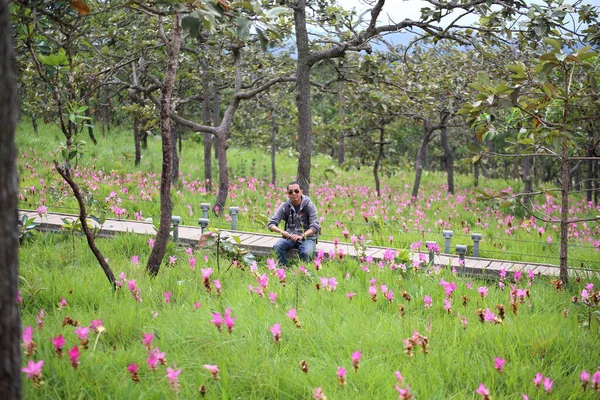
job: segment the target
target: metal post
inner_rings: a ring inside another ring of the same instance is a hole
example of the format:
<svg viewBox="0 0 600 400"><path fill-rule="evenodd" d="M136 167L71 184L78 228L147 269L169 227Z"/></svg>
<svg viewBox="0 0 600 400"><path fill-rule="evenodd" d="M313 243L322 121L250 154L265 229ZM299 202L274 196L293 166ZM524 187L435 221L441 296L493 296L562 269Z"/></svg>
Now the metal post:
<svg viewBox="0 0 600 400"><path fill-rule="evenodd" d="M471 236L474 242L473 251L473 256L475 257L479 257L479 242L480 242L482 238L482 234L474 233Z"/></svg>
<svg viewBox="0 0 600 400"><path fill-rule="evenodd" d="M465 272L465 255L467 251L467 246L465 245L456 245L456 251L459 255L459 260L461 260L462 268L462 273L464 276Z"/></svg>
<svg viewBox="0 0 600 400"><path fill-rule="evenodd" d="M210 208L210 203L202 203L201 202L200 207L202 210L203 215L202 218L207 219L208 219L208 212Z"/></svg>
<svg viewBox="0 0 600 400"><path fill-rule="evenodd" d="M209 223L209 219L207 218L199 218L198 222L201 228L201 235L203 235L204 231L207 227Z"/></svg>
<svg viewBox="0 0 600 400"><path fill-rule="evenodd" d="M237 207L232 207L229 207L229 212L231 216L231 228L232 230L236 230L237 226L237 216L239 208Z"/></svg>
<svg viewBox="0 0 600 400"><path fill-rule="evenodd" d="M429 254L429 263L432 264L434 263L434 252L431 247L438 244L434 241L427 241L426 244Z"/></svg>
<svg viewBox="0 0 600 400"><path fill-rule="evenodd" d="M445 239L445 246L444 253L446 254L450 254L451 237L453 236L453 231L451 230L443 230L442 234Z"/></svg>
<svg viewBox="0 0 600 400"><path fill-rule="evenodd" d="M178 227L181 221L181 217L177 216L172 216L171 221L172 219L173 229L173 238L176 243L178 242Z"/></svg>

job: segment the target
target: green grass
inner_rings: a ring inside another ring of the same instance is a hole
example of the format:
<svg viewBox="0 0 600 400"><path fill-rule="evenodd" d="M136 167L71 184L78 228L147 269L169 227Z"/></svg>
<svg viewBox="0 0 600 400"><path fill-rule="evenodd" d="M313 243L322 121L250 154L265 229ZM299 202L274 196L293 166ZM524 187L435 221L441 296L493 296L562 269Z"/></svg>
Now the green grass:
<svg viewBox="0 0 600 400"><path fill-rule="evenodd" d="M559 293L545 278L536 278L529 290L531 295L525 304L520 304L516 315L510 311L508 290L502 291L493 283L455 277L444 268L439 273L405 272L369 265L370 272L363 271L356 260L327 261L319 272L308 266L311 277L288 269L285 286L267 269L265 260L259 261L258 274L269 273L268 292L278 293L275 306L268 298L249 293L248 285L258 285L250 270L226 269L229 263L223 259L219 271L213 249L193 253L199 270L191 271L185 249L170 246L166 254L178 257L174 267L163 266L157 278L151 279L142 270L150 252L144 236L122 235L98 241L115 274L126 273L128 279L136 279L143 302L138 304L124 287L113 293L101 269L93 260L82 237L71 238L68 234L39 234L20 249L20 265L23 326L36 326L35 315L43 308L46 313L43 329L34 332L37 351L32 358L45 361L43 375L45 383L41 390L25 383L25 398L198 398L199 385L206 385L207 398L280 399L311 398L313 389L321 386L329 399L396 398L394 371L401 371L415 398L440 399L477 398L475 391L482 381L495 399L520 399L523 392L532 398L595 399L597 394L582 391L578 378L582 368L593 373L598 366L600 350L599 324L586 328L579 325L571 297L579 294L585 282L576 283ZM67 315L85 325L100 317L106 329L94 346L97 334L91 334L89 350L83 350L78 368L73 370L66 355L58 359L49 339L61 334L67 339L66 351L78 343L72 327L61 323ZM153 373L146 364L147 350L141 345L142 333L155 332L154 344L166 353L167 366L181 368L179 394L170 391L163 366ZM404 353L403 339L410 337L415 330L429 338L429 354L417 350L411 358ZM210 322L212 312L223 312L230 306L236 319L233 333L219 332ZM479 308L495 310L496 304L504 304L507 309L503 324L480 323L475 311ZM205 290L199 269L213 267L212 279L219 279L223 286L222 296ZM375 303L368 294L369 279L376 279L377 285L386 284L394 293L394 301L385 301L380 292ZM532 379L538 371L555 381L550 397L534 389ZM451 314L443 309L444 292L439 283L442 278L456 283ZM320 277L335 277L339 283L335 291L316 290ZM125 368L132 362L139 364L140 383L134 383ZM281 343L275 343L268 328L279 322L283 331ZM203 364L217 364L221 371L220 380L213 380ZM362 353L359 371L353 372L350 354L359 349ZM297 329L285 314L295 306L302 327ZM348 369L345 387L337 384L337 366ZM494 357L508 359L503 374L494 370ZM476 291L479 286L489 286L489 296L482 300ZM423 295L433 297L433 307L427 311L423 306ZM298 366L302 359L309 364L309 373L303 374ZM172 304L165 304L163 292L172 292ZM142 266L134 266L130 258L139 254ZM69 303L67 309L57 309L62 297ZM468 326L464 330L459 315L468 318ZM411 295L410 303L401 297L403 290ZM463 307L460 296L468 296L469 303ZM350 291L357 294L351 301L346 296ZM517 287L526 288L526 281L521 281ZM402 316L399 311L401 303L405 310ZM203 305L194 311L196 301Z"/></svg>

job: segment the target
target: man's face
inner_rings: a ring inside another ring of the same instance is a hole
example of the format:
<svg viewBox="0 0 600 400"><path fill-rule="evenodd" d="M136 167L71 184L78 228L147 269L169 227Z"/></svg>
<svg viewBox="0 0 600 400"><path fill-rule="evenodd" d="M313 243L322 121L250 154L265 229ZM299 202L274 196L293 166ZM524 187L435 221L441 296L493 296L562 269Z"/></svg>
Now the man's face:
<svg viewBox="0 0 600 400"><path fill-rule="evenodd" d="M296 202L300 199L302 195L302 191L299 185L297 184L293 184L288 186L287 191L288 196L292 202Z"/></svg>

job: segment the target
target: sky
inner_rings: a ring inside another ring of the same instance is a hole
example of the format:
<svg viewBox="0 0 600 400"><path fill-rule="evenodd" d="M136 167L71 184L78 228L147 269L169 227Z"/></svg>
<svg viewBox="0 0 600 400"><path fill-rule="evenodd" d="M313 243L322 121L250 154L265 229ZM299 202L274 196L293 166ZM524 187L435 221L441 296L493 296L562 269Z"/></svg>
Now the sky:
<svg viewBox="0 0 600 400"><path fill-rule="evenodd" d="M420 9L428 4L424 1L420 0L387 0L383 9L381 23L387 23L387 17L391 18L391 22L399 22L407 18L417 20L420 16ZM356 8L359 12L371 8L365 4L363 0L337 0L340 5L347 9ZM600 0L584 0L582 4L588 4L600 7ZM566 0L565 3L573 4L574 0ZM542 1L538 0L537 3L542 3ZM532 1L525 0L529 3Z"/></svg>

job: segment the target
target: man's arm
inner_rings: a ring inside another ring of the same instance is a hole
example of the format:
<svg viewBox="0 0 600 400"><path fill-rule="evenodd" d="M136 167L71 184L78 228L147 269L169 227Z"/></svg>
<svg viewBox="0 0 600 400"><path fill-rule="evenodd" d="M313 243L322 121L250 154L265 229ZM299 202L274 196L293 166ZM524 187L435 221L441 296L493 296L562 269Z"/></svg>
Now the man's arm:
<svg viewBox="0 0 600 400"><path fill-rule="evenodd" d="M270 231L275 232L281 234L285 238L289 238L290 234L277 226L282 219L285 219L285 207L286 203L282 203L279 207L274 215L272 216L267 225L267 227Z"/></svg>
<svg viewBox="0 0 600 400"><path fill-rule="evenodd" d="M318 220L318 216L316 207L312 201L309 204L308 210L309 218L309 227L304 233L304 237L309 236L320 233L320 225Z"/></svg>

